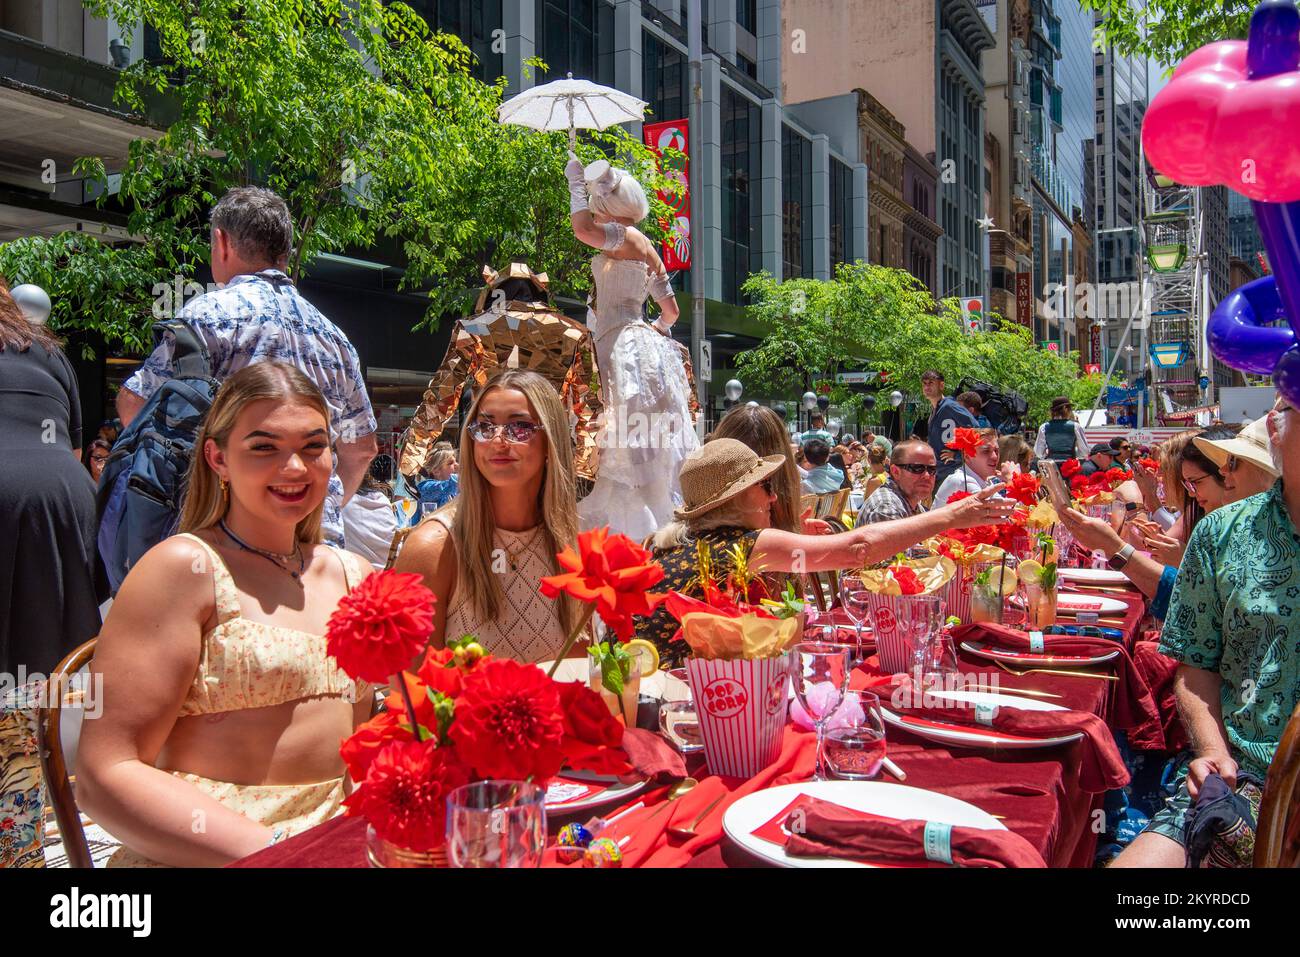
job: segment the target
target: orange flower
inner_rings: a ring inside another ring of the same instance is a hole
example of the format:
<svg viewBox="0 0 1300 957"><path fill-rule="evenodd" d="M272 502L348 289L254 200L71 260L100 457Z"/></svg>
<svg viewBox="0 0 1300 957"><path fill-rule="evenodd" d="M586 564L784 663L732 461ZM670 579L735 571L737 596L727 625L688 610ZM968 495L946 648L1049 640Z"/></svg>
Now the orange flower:
<svg viewBox="0 0 1300 957"><path fill-rule="evenodd" d="M1034 475L1022 473L1015 475L1006 487L1006 495L1022 504L1031 508L1037 503L1040 485L1039 480Z"/></svg>
<svg viewBox="0 0 1300 957"><path fill-rule="evenodd" d="M392 675L401 671L427 644L432 629L435 597L422 582L421 575L384 570L371 574L340 600L327 625L325 650L349 676L371 682L385 682Z"/></svg>
<svg viewBox="0 0 1300 957"><path fill-rule="evenodd" d="M578 552L568 547L557 555L558 562L567 570L562 574L541 579L540 591L546 597L554 599L564 592L579 601L594 604L604 623L625 641L634 635L633 616L649 616L667 595L650 593L649 589L664 578L663 568L651 559L651 554L622 534L612 534L606 527L582 532L578 535Z"/></svg>

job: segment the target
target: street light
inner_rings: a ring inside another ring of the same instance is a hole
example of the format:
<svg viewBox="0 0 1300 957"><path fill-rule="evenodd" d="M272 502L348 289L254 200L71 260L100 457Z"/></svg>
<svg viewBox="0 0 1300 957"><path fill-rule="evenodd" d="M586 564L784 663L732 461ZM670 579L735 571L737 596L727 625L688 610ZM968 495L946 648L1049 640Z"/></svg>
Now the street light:
<svg viewBox="0 0 1300 957"><path fill-rule="evenodd" d="M743 393L743 384L738 380L733 378L726 383L724 387L724 393L727 399L732 402L738 401Z"/></svg>
<svg viewBox="0 0 1300 957"><path fill-rule="evenodd" d="M891 406L896 409L900 406L903 400L903 394L896 390L890 393L889 399Z"/></svg>
<svg viewBox="0 0 1300 957"><path fill-rule="evenodd" d="M10 296L28 321L37 325L43 324L49 316L52 306L49 296L42 288L33 284L25 283L14 287L10 292Z"/></svg>
<svg viewBox="0 0 1300 957"><path fill-rule="evenodd" d="M817 405L817 395L811 391L806 391L802 397L802 406L805 411L811 412Z"/></svg>

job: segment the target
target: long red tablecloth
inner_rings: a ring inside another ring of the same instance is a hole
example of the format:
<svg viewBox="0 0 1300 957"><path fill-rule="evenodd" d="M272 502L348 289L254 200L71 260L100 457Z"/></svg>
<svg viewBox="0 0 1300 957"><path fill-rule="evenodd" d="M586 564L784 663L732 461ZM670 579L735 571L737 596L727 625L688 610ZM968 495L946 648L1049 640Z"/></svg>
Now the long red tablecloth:
<svg viewBox="0 0 1300 957"><path fill-rule="evenodd" d="M1027 839L1051 867L1090 867L1100 820L1101 796L1079 788L1080 761L1077 744L1051 748L1010 751L950 749L891 727L888 731L889 756L908 774L906 784L956 797L1003 818L1006 826ZM752 866L758 862L722 837L722 820L727 807L742 796L764 788L809 779L814 761L813 735L788 726L780 758L763 772L747 780L708 775L705 768L691 769L701 783L669 808L661 808L668 788L647 791L627 803L645 802L647 806L617 821L612 837L632 837L623 847L625 866L674 867ZM236 867L365 867L365 821L339 817L230 865ZM1001 692L1027 688L1061 696L1051 701L1068 708L1108 717L1115 683L1091 678L1043 674L1009 675L987 661L962 654L962 672L995 678ZM1135 592L1123 597L1129 606L1122 625L1125 649L1132 649L1146 604ZM667 833L670 825L688 826L721 795L725 796L696 827L697 836L685 842ZM546 865L561 867L552 850L547 852ZM570 816L554 819L551 830L574 818ZM602 811L611 817L617 807ZM895 780L882 773L881 782Z"/></svg>

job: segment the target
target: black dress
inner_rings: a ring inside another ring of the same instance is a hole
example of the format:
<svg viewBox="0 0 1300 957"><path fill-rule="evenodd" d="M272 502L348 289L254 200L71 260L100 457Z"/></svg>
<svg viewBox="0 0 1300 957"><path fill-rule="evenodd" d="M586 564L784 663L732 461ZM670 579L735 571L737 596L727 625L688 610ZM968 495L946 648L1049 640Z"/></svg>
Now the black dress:
<svg viewBox="0 0 1300 957"><path fill-rule="evenodd" d="M98 606L108 595L96 550L94 486L89 474L73 453L81 444L80 406L74 372L65 356L35 343L25 352L10 346L0 350L0 672L48 674L65 654L98 633L101 621Z"/></svg>

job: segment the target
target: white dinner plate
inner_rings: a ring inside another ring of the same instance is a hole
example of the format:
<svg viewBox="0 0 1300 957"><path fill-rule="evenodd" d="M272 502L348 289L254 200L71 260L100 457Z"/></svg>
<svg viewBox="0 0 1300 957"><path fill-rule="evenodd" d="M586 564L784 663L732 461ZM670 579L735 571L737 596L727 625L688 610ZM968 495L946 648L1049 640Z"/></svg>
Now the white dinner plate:
<svg viewBox="0 0 1300 957"><path fill-rule="evenodd" d="M931 722L909 715L904 716L893 713L881 705L882 718L893 726L922 738L945 744L977 748L1016 749L1031 749L1053 747L1071 742L1083 736L1081 732L1050 738L1033 738L1005 733L997 733L990 729L967 729L945 723ZM1048 711L1067 710L1062 706L1039 700L983 691L954 689L933 694L937 699L974 704L986 704L1032 711Z"/></svg>
<svg viewBox="0 0 1300 957"><path fill-rule="evenodd" d="M1000 821L971 804L942 794L900 784L864 781L807 781L757 791L737 800L726 811L723 820L724 831L731 840L754 856L779 866L798 868L853 868L870 866L858 862L832 857L796 857L787 855L783 847L752 834L802 795L832 802L847 808L898 820L919 819L979 829L1007 830Z"/></svg>
<svg viewBox="0 0 1300 957"><path fill-rule="evenodd" d="M1057 666L1082 667L1105 663L1119 655L1119 649L1096 656L1051 655L1046 653L1001 649L993 647L981 642L964 641L961 645L962 649L983 658L1032 667L1053 667Z"/></svg>
<svg viewBox="0 0 1300 957"><path fill-rule="evenodd" d="M600 780L600 776L588 776L578 772L569 772L560 777L552 780L548 787L545 805L548 814L567 814L619 802L642 791L647 785L645 779L624 784L607 784ZM601 790L564 801L564 788L582 785L589 786L601 784Z"/></svg>
<svg viewBox="0 0 1300 957"><path fill-rule="evenodd" d="M1122 572L1106 568L1058 568L1058 576L1063 579L1092 584L1112 584L1123 585L1128 584L1128 579Z"/></svg>
<svg viewBox="0 0 1300 957"><path fill-rule="evenodd" d="M1102 595L1073 593L1063 591L1058 593L1057 608L1057 616L1075 617L1081 612L1093 612L1100 615L1127 614L1128 606L1125 602ZM1024 608L1024 599L1022 595L1017 595L1008 600L1019 608Z"/></svg>

